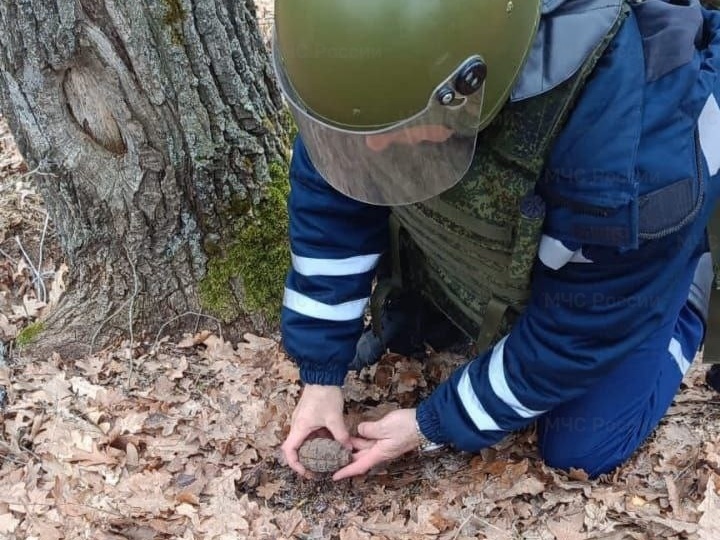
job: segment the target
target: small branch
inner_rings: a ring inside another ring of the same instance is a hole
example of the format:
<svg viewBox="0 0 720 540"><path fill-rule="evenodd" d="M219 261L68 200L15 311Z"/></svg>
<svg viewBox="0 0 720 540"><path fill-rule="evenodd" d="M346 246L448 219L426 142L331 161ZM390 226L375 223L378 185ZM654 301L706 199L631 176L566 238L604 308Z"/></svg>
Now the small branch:
<svg viewBox="0 0 720 540"><path fill-rule="evenodd" d="M57 175L53 173L40 171L40 166L37 166L36 168L21 175L17 177L17 180L20 181L24 180L29 177L35 175L44 176L48 176L57 177Z"/></svg>
<svg viewBox="0 0 720 540"><path fill-rule="evenodd" d="M49 222L49 215L46 211L44 224L39 246L39 258L37 266L38 274L42 281L42 271L43 251L44 243ZM47 295L43 280L43 287L45 295L42 302L47 302Z"/></svg>
<svg viewBox="0 0 720 540"><path fill-rule="evenodd" d="M132 376L133 376L134 366L133 352L134 344L133 321L134 303L139 291L139 279L137 274L135 265L126 246L124 246L127 258L133 274L134 290L129 302L130 304L128 310L128 322L130 338L129 353L130 370L128 376L126 384L126 391L130 388Z"/></svg>
<svg viewBox="0 0 720 540"><path fill-rule="evenodd" d="M129 300L127 300L121 304L120 307L103 320L95 331L91 340L90 349L90 354L94 353L94 347L97 337L106 323L113 319L116 315L122 311L129 302Z"/></svg>
<svg viewBox="0 0 720 540"><path fill-rule="evenodd" d="M41 301L46 302L46 289L41 275L37 268L33 265L32 261L25 250L18 236L15 236L15 240L21 251L25 259L33 273L37 281L36 286L36 293Z"/></svg>
<svg viewBox="0 0 720 540"><path fill-rule="evenodd" d="M20 460L10 456L11 455L0 455L0 459L4 461L12 463L18 465L23 465L23 466L28 464L28 462Z"/></svg>
<svg viewBox="0 0 720 540"><path fill-rule="evenodd" d="M455 532L451 540L457 540L457 539L464 528L468 523L473 516L473 513L470 513L458 527Z"/></svg>

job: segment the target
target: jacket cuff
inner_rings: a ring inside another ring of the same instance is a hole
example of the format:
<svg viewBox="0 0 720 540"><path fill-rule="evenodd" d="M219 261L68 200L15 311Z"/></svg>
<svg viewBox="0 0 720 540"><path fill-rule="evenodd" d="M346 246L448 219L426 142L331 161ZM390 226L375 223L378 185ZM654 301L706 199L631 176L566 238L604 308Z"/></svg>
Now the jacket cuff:
<svg viewBox="0 0 720 540"><path fill-rule="evenodd" d="M419 427L425 437L433 443L446 444L450 442L445 432L439 416L428 399L419 404L416 410L416 419Z"/></svg>
<svg viewBox="0 0 720 540"><path fill-rule="evenodd" d="M343 386L348 370L346 366L339 368L327 370L328 369L318 369L311 366L300 367L300 379L305 384L310 384L330 386Z"/></svg>

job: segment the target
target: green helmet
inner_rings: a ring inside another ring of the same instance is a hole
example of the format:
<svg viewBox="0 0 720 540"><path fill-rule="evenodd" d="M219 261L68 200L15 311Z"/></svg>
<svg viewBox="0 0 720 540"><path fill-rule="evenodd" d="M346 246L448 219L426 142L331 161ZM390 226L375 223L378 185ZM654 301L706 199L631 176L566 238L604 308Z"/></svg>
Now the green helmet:
<svg viewBox="0 0 720 540"><path fill-rule="evenodd" d="M490 123L507 100L533 42L540 16L541 0L275 0L274 69L312 161L328 182L347 195L373 204L405 204L427 199L451 187L465 174L472 160L477 133Z"/></svg>

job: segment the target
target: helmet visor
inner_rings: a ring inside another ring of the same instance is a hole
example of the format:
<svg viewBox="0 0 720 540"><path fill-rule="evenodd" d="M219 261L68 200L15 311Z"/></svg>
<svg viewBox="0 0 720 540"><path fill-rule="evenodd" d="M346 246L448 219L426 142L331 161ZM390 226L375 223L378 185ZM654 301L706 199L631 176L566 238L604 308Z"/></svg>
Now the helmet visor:
<svg viewBox="0 0 720 540"><path fill-rule="evenodd" d="M282 91L287 100L305 146L314 165L327 182L340 192L354 199L377 205L401 205L424 201L454 186L467 173L472 161L481 120L485 82L471 79L476 76L474 71L462 72L462 65L444 81L440 81L437 87L428 98L427 106L421 111L400 122L377 129L350 130L323 120L306 107L295 91L285 71L277 45L273 43L273 59L275 71ZM468 84L474 89L468 93ZM457 91L460 85L465 93Z"/></svg>

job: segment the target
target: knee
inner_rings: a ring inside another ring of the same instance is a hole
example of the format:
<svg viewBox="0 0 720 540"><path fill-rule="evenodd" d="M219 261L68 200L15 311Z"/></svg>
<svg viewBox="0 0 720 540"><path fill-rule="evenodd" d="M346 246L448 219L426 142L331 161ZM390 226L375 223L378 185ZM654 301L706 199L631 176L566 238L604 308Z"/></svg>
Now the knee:
<svg viewBox="0 0 720 540"><path fill-rule="evenodd" d="M541 447L541 456L546 465L560 470L567 471L574 469L582 470L587 473L590 478L594 478L599 475L609 473L624 461L624 458L611 460L601 459L596 454L580 454L571 450L573 449L549 446Z"/></svg>
<svg viewBox="0 0 720 540"><path fill-rule="evenodd" d="M574 433L570 430L564 431L542 430L539 439L539 447L542 459L548 466L567 471L572 468L583 470L592 478L609 473L629 459L642 442L625 430L619 430L612 432L604 431L600 433L594 433L586 431L582 433Z"/></svg>

